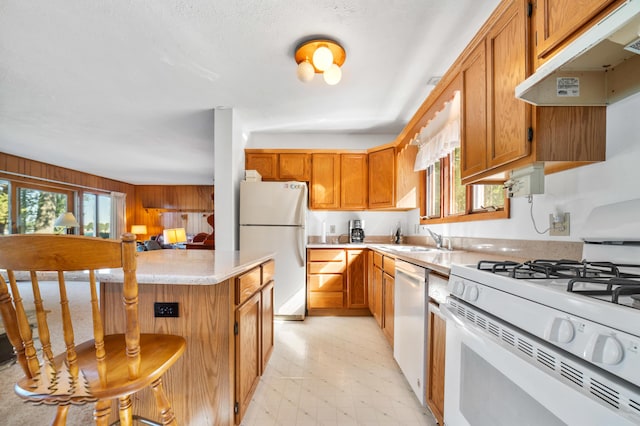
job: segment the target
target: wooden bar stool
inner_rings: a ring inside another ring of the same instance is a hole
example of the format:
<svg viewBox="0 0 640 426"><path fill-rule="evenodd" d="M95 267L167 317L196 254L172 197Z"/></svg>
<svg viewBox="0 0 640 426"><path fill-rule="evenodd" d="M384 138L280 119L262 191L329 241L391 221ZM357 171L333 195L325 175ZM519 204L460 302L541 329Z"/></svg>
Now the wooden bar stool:
<svg viewBox="0 0 640 426"><path fill-rule="evenodd" d="M136 277L136 236L128 233L123 235L121 241L69 235L18 235L0 236L0 269L7 270L0 277L0 310L7 334L25 375L15 386L15 392L27 401L58 406L53 425L65 425L70 404L95 403L94 418L97 425L108 425L112 400L118 399L120 425L132 426L133 418L131 395L150 385L155 397L162 425L177 425L171 404L164 392L161 378L168 368L176 362L185 350L185 339L179 336L156 334L140 334L138 319L138 285ZM104 335L96 285L95 271L104 268L122 268L124 275L123 303L125 307L126 323L126 334ZM65 282L65 273L85 274L90 287L90 299L93 327L93 339L77 345L74 341L74 329L67 295L74 287L85 283ZM54 330L50 330L47 318L47 304L42 299L39 280L58 282L62 319L62 330L59 334L65 350L55 356L51 348L56 346ZM40 347L36 348L16 277L30 280L36 315L37 330Z"/></svg>

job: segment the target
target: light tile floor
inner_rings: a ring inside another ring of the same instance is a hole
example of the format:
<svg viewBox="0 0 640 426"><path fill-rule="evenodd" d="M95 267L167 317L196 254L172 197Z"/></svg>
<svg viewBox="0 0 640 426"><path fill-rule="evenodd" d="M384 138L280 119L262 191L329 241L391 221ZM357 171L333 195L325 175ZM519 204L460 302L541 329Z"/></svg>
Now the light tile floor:
<svg viewBox="0 0 640 426"><path fill-rule="evenodd" d="M373 317L309 317L303 321L276 321L275 332L275 348L242 423L246 426L291 425L390 425L437 425L436 421L427 408L422 407L409 386L393 358L392 350Z"/></svg>

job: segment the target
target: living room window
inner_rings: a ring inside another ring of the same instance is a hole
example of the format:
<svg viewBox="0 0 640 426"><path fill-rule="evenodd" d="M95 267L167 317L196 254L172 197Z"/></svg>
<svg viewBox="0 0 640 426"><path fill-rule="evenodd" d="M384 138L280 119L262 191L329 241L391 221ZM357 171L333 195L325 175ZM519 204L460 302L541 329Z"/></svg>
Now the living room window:
<svg viewBox="0 0 640 426"><path fill-rule="evenodd" d="M73 203L73 193L66 191L58 191L50 188L34 186L18 186L16 190L17 228L17 233L23 234L40 233L55 233L54 222L59 215L68 211L72 211Z"/></svg>
<svg viewBox="0 0 640 426"><path fill-rule="evenodd" d="M0 180L0 235L5 235L10 233L10 207L9 192L10 186L9 182L4 180Z"/></svg>
<svg viewBox="0 0 640 426"><path fill-rule="evenodd" d="M82 219L81 224L83 236L97 236L103 238L110 238L111 234L112 201L110 195L83 192L82 197Z"/></svg>

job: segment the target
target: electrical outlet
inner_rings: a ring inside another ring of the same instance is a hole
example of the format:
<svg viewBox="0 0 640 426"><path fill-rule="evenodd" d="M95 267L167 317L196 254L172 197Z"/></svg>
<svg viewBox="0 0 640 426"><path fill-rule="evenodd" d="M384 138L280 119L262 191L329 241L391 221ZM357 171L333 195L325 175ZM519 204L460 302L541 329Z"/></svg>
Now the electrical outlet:
<svg viewBox="0 0 640 426"><path fill-rule="evenodd" d="M169 303L165 302L155 302L154 305L154 317L179 317L179 304L173 302Z"/></svg>
<svg viewBox="0 0 640 426"><path fill-rule="evenodd" d="M560 213L555 215L550 213L549 218L549 236L570 236L570 213Z"/></svg>
<svg viewBox="0 0 640 426"><path fill-rule="evenodd" d="M335 227L335 225L330 225L329 230L330 228L329 232L332 234L334 234L336 232Z"/></svg>

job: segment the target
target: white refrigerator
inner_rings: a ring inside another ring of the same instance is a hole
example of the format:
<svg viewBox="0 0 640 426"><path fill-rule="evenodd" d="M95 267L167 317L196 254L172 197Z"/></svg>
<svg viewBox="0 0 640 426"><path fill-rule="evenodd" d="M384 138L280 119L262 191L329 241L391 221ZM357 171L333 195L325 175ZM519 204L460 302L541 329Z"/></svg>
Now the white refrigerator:
<svg viewBox="0 0 640 426"><path fill-rule="evenodd" d="M306 308L306 231L308 190L305 182L256 182L242 181L240 187L240 250L266 250L275 252L275 267L274 306L275 314L284 319L300 320L304 319Z"/></svg>

